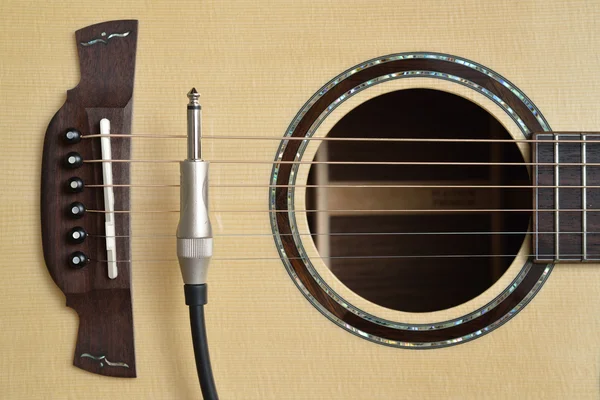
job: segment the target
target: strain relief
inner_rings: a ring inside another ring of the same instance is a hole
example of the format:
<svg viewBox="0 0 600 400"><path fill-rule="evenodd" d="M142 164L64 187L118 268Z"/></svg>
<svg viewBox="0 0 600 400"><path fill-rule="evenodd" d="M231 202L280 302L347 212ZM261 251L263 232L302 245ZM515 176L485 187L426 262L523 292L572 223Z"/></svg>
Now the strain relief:
<svg viewBox="0 0 600 400"><path fill-rule="evenodd" d="M185 284L184 287L185 301L187 306L199 306L207 304L207 284Z"/></svg>

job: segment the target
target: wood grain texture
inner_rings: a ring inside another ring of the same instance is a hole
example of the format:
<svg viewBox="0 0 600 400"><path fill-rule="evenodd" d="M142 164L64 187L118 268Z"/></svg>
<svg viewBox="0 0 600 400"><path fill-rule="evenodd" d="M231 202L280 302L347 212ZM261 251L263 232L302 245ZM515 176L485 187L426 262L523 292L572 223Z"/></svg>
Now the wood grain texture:
<svg viewBox="0 0 600 400"><path fill-rule="evenodd" d="M81 178L85 184L102 183L102 165L98 163L85 163L75 170L65 167L66 153L77 152L86 160L102 159L100 141L84 139L75 144L65 143L64 134L70 128L78 129L83 135L100 133L99 121L103 118L110 120L112 133L131 134L132 104L137 34L137 21L114 21L93 25L77 31L75 38L78 51L81 79L76 87L68 91L66 102L51 120L45 135L41 171L41 228L45 263L53 279L66 296L68 306L76 310L80 318L74 362L77 367L103 375L135 378L136 372L130 287L131 283L130 262L117 262L118 274L117 279L109 279L107 274L105 230L105 215L101 213L87 213L79 220L67 215L72 202L81 202L89 210L105 210L102 189L88 189L76 194L66 190L67 180L74 176ZM117 242L117 260L131 259L130 239L130 219L128 214L115 214L116 235L121 236ZM122 138L111 140L112 159L130 159L132 141ZM114 191L115 210L130 210L130 192L127 187ZM115 163L112 168L114 183L130 182L130 169L128 163ZM68 263L69 257L74 251L81 251L92 260L82 269L71 268ZM82 226L90 235L81 245L70 242L67 233L75 226ZM111 361L125 363L128 367L116 367L81 356L85 353ZM127 35L109 39L111 34ZM93 43L95 39L107 42Z"/></svg>
<svg viewBox="0 0 600 400"><path fill-rule="evenodd" d="M73 36L75 29L102 21L127 18L140 20L134 104L133 133L185 134L185 93L194 85L201 93L206 135L282 136L297 111L316 90L342 71L365 60L391 53L419 50L444 52L470 58L506 76L536 103L556 131L595 131L600 125L600 102L599 59L593 50L600 46L599 8L596 1L526 1L486 2L474 1L401 3L379 0L361 4L355 2L213 1L130 1L35 3L8 0L1 3L0 70L0 164L4 189L0 193L0 247L4 275L0 285L0 397L8 399L56 399L93 397L119 399L200 399L191 346L189 323L175 251L176 215L131 215L132 259L142 260L133 265L132 281L136 336L137 380L108 379L72 367L77 314L64 307L65 299L43 266L39 216L40 159L46 125L65 100L64 88L76 86L80 76ZM215 258L269 255L275 259L260 261L213 261L209 275L211 290L206 316L215 379L223 399L382 399L422 398L467 399L492 398L598 399L600 368L600 314L594 311L600 303L599 265L558 265L541 291L519 315L493 333L463 345L429 352L388 348L354 337L329 321L304 299L285 271L270 237L215 237ZM273 160L279 142L208 141L203 148L208 160ZM267 209L268 194L264 188L213 188L210 192L212 209ZM269 217L262 214L212 213L214 233L270 233ZM211 165L211 183L268 183L271 165ZM186 155L185 140L137 140L132 145L133 159L180 159ZM141 209L177 209L178 189L134 189L131 196L131 206ZM132 180L142 183L177 183L178 165L138 165L131 166ZM172 233L173 239L147 236ZM449 84L440 87L464 95ZM397 312L398 319L417 318Z"/></svg>

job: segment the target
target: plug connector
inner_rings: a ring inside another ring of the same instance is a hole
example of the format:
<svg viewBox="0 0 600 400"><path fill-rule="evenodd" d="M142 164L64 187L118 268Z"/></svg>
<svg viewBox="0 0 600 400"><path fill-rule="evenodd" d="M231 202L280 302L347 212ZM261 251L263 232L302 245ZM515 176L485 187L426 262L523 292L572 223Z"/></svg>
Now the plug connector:
<svg viewBox="0 0 600 400"><path fill-rule="evenodd" d="M213 252L212 228L209 217L208 198L208 175L209 163L200 159L201 155L200 141L201 137L201 110L198 100L199 95L194 88L188 94L189 101L188 106L188 159L181 162L180 167L181 178L180 183L180 219L177 231L177 253L184 283L189 284L205 284L209 262Z"/></svg>

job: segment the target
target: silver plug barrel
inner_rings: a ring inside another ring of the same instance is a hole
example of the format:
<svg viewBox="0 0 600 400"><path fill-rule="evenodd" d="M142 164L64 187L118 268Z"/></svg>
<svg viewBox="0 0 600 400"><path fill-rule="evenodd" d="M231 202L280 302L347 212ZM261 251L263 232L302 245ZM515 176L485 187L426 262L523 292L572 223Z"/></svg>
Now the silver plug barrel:
<svg viewBox="0 0 600 400"><path fill-rule="evenodd" d="M208 201L208 171L209 163L201 159L201 111L198 92L193 88L188 94L189 102L187 107L188 125L188 158L180 163L180 218L177 233L177 253L183 278L185 284L197 285L206 283L207 270L213 251L212 229L209 218Z"/></svg>

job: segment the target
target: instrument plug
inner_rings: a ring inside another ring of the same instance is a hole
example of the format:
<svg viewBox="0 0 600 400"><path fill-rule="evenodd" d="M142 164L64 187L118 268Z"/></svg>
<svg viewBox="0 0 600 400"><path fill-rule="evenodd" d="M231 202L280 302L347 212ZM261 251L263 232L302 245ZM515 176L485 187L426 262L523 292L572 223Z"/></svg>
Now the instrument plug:
<svg viewBox="0 0 600 400"><path fill-rule="evenodd" d="M208 266L213 252L213 239L208 210L208 171L209 163L202 160L201 135L201 109L198 92L193 88L188 94L189 102L187 108L188 130L188 158L180 163L180 219L177 231L177 253L184 283L185 302L189 307L192 337L197 371L204 400L219 400L212 372L209 356L204 314L204 306L207 302L207 287L206 282Z"/></svg>
<svg viewBox="0 0 600 400"><path fill-rule="evenodd" d="M213 251L213 238L208 209L208 174L209 162L202 160L201 145L201 107L198 100L200 96L194 87L188 94L189 102L187 106L188 132L188 158L180 163L180 218L177 230L177 253L184 283L197 285L206 283L207 270Z"/></svg>

